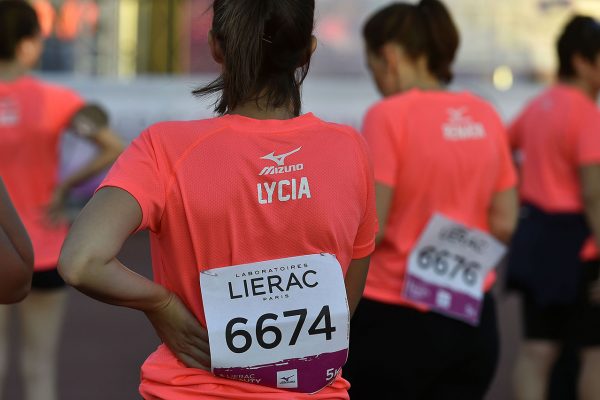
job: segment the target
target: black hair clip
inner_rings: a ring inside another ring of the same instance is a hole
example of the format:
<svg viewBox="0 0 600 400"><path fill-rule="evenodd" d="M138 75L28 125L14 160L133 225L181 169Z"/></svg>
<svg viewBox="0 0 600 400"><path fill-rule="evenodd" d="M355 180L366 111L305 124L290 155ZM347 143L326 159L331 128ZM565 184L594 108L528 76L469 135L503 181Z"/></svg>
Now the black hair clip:
<svg viewBox="0 0 600 400"><path fill-rule="evenodd" d="M273 41L272 36L268 35L264 34L266 35L263 35L262 40L270 44L273 44Z"/></svg>

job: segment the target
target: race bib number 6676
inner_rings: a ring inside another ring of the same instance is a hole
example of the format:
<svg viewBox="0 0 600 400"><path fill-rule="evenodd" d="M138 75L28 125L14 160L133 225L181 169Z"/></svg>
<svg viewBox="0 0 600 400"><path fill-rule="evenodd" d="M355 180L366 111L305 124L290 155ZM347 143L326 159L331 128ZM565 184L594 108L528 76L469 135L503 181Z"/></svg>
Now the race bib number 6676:
<svg viewBox="0 0 600 400"><path fill-rule="evenodd" d="M410 253L403 295L407 299L429 307L436 312L475 326L479 323L485 280L488 274L499 262L506 250L505 246L489 234L480 230L469 228L440 214L435 214L428 224L416 245Z"/></svg>
<svg viewBox="0 0 600 400"><path fill-rule="evenodd" d="M318 254L214 269L200 273L200 282L209 336L213 374L218 376L271 387L306 393L314 393L325 387L335 379L347 359L349 338L349 314L342 269L334 255Z"/></svg>

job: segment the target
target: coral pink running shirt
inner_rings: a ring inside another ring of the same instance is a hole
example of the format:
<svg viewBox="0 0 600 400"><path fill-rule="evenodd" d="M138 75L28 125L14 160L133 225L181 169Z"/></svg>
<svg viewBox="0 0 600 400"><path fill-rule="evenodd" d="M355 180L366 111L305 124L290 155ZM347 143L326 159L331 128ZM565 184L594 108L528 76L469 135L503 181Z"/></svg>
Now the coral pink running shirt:
<svg viewBox="0 0 600 400"><path fill-rule="evenodd" d="M579 170L582 166L600 164L600 111L595 103L578 90L566 85L555 85L532 101L510 127L509 134L512 147L522 152L520 195L522 199L550 213L579 213L584 211L580 185ZM596 258L598 253L594 243L591 239L585 247L582 255L584 259Z"/></svg>
<svg viewBox="0 0 600 400"><path fill-rule="evenodd" d="M494 194L513 188L516 184L516 177L503 124L491 106L484 101L468 93L412 91L385 99L377 104L368 112L364 124L364 133L372 153L376 182L394 188L394 193L388 220L385 224L384 238L373 254L365 294L366 298L390 304L416 306L402 297L408 257L433 214L437 212L471 227L488 231L488 212ZM495 279L495 273L491 273L486 280L486 289L490 288Z"/></svg>
<svg viewBox="0 0 600 400"><path fill-rule="evenodd" d="M372 254L377 226L372 172L364 140L351 128L324 122L310 114L293 119L261 121L233 115L201 121L160 123L146 130L118 160L101 187L117 187L129 192L138 202L144 215L140 228L150 230L154 279L179 296L204 326L206 324L199 284L199 272L209 269L322 252L335 254L345 271L353 259L360 259ZM330 386L312 397L216 377L208 372L184 367L165 346L161 345L142 366L141 394L148 399L347 399L348 383L340 377Z"/></svg>
<svg viewBox="0 0 600 400"><path fill-rule="evenodd" d="M59 146L61 135L79 109L84 105L84 101L74 92L68 89L48 84L31 77L25 77L11 82L0 82L0 174L4 180L16 208L31 238L35 251L35 270L46 270L56 267L60 251L68 229L66 223L52 225L45 214L59 179Z"/></svg>
<svg viewBox="0 0 600 400"><path fill-rule="evenodd" d="M565 85L556 85L540 95L531 102L509 128L509 135L512 148L522 151L520 194L523 200L534 204L547 212L583 212L579 174L579 168L586 165L600 164L600 111L595 104L580 91Z"/></svg>

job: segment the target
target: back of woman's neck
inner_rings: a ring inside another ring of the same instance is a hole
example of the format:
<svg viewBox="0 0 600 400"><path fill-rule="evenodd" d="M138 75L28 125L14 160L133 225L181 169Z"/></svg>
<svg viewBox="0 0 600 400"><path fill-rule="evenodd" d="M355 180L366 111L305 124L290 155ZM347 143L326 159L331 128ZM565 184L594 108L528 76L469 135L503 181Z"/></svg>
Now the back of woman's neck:
<svg viewBox="0 0 600 400"><path fill-rule="evenodd" d="M561 79L560 83L574 88L578 90L583 94L594 102L598 102L599 90L593 87L586 82L580 79L574 78L576 79Z"/></svg>
<svg viewBox="0 0 600 400"><path fill-rule="evenodd" d="M25 75L26 75L27 71L21 66L17 62L12 62L0 61L0 81L13 81L17 80Z"/></svg>
<svg viewBox="0 0 600 400"><path fill-rule="evenodd" d="M294 118L296 116L290 107L286 107L270 108L253 101L238 106L228 112L228 114L238 115L259 120L285 120Z"/></svg>

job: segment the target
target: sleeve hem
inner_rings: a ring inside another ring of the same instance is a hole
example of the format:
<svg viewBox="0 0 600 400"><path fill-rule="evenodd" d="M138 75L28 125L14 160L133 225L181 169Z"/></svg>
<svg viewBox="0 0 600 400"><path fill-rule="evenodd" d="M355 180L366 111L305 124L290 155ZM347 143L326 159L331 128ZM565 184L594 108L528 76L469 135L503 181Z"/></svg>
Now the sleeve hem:
<svg viewBox="0 0 600 400"><path fill-rule="evenodd" d="M587 157L583 157L578 161L579 167L586 167L596 165L600 165L600 155L598 156Z"/></svg>
<svg viewBox="0 0 600 400"><path fill-rule="evenodd" d="M375 240L373 239L367 244L366 245L354 246L353 250L352 259L360 259L365 258L371 255L374 251L376 246L375 245Z"/></svg>
<svg viewBox="0 0 600 400"><path fill-rule="evenodd" d="M394 179L388 176L384 176L375 174L374 179L375 183L378 183L394 188L396 187L396 183Z"/></svg>

